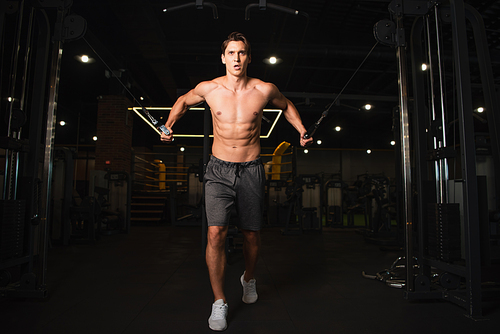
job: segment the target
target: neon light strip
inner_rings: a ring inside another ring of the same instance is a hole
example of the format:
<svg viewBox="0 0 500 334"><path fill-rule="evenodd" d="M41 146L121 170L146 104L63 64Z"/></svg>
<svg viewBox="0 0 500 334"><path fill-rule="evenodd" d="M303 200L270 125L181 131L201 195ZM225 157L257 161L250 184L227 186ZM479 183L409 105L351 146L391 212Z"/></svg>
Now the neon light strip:
<svg viewBox="0 0 500 334"><path fill-rule="evenodd" d="M139 110L142 110L142 108L134 107L133 108L129 108L127 109L132 110L145 122L155 131L159 134L157 135L161 135L160 131L156 128L154 126L150 121L145 118ZM148 109L150 109L149 107Z"/></svg>
<svg viewBox="0 0 500 334"><path fill-rule="evenodd" d="M283 111L279 109L264 109L263 112L274 112L279 113L272 124L270 129L266 135L260 135L260 138L266 139L269 138L280 117ZM143 116L141 112L142 108L140 107L132 107L128 110L132 110L138 115L150 126L160 135L160 131L153 126L150 121L149 121ZM205 136L202 134L174 134L174 137L183 137L198 138ZM147 110L170 111L172 107L148 107ZM193 107L188 110L196 110L200 111L205 109L203 108L199 108ZM214 137L211 134L210 137Z"/></svg>

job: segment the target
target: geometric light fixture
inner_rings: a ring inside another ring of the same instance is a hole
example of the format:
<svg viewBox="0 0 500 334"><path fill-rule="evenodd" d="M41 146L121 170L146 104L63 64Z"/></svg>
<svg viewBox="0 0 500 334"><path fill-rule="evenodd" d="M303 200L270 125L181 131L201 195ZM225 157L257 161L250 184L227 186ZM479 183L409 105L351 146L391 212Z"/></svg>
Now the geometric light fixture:
<svg viewBox="0 0 500 334"><path fill-rule="evenodd" d="M269 138L283 111L280 109L264 109L264 116L266 113L277 114L267 134L261 134L260 137L265 139ZM143 116L141 107L132 107L128 110L132 110L145 122L155 131L160 135L160 131L148 120ZM175 133L173 137L196 138L201 138L205 136L202 134L188 134L190 133L181 134ZM172 107L148 107L147 110L150 111L156 110L157 111L170 111ZM204 111L204 108L193 107L188 110L193 110ZM268 117L266 118L270 119L273 117ZM211 134L210 137L214 137Z"/></svg>

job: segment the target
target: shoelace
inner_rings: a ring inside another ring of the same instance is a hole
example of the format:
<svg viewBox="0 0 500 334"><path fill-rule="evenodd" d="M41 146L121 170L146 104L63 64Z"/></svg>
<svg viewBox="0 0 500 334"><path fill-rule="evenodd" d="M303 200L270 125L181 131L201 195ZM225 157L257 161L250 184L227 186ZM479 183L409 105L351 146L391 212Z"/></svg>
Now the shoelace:
<svg viewBox="0 0 500 334"><path fill-rule="evenodd" d="M245 294L248 295L256 294L256 286L255 282L248 282L248 283L244 281L245 285Z"/></svg>
<svg viewBox="0 0 500 334"><path fill-rule="evenodd" d="M215 305L213 309L212 319L216 320L219 319L223 319L225 316L225 306L223 305Z"/></svg>

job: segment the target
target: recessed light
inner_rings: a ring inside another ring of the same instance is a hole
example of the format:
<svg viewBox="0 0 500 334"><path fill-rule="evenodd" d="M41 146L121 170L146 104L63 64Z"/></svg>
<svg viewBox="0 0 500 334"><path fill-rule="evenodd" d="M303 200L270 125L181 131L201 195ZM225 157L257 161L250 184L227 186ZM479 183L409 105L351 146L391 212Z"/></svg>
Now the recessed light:
<svg viewBox="0 0 500 334"><path fill-rule="evenodd" d="M274 56L270 56L272 57L266 58L263 61L263 62L269 65L274 65L278 64L282 62L282 59L279 58Z"/></svg>
<svg viewBox="0 0 500 334"><path fill-rule="evenodd" d="M92 63L95 62L95 59L90 57L87 55L76 55L74 58L80 62L86 64Z"/></svg>

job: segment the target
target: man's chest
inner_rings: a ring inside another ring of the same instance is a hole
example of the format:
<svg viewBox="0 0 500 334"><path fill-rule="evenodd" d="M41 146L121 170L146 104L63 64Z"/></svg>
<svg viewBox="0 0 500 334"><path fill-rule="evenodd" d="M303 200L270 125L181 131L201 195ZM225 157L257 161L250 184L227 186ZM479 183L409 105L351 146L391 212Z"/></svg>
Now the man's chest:
<svg viewBox="0 0 500 334"><path fill-rule="evenodd" d="M212 94L206 98L206 100L212 111L213 116L219 121L226 123L239 122L247 123L250 122L254 122L261 114L268 102L261 92L254 90L248 90L250 91L239 92L235 93L235 92L222 91L217 94Z"/></svg>

